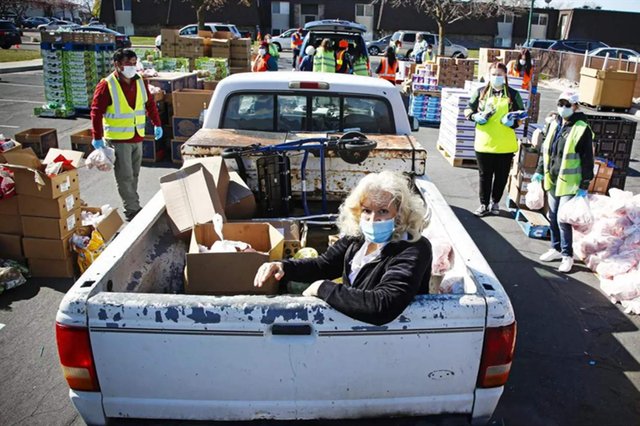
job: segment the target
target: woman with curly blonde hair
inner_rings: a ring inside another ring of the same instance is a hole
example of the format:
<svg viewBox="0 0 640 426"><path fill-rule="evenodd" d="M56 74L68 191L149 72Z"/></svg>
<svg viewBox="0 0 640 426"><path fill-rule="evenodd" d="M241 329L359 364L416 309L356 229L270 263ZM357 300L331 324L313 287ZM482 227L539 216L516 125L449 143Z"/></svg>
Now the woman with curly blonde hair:
<svg viewBox="0 0 640 426"><path fill-rule="evenodd" d="M256 274L254 285L260 287L270 279L313 282L304 292L304 296L315 296L324 300L337 310L358 320L377 325L388 323L398 317L411 302L416 294L428 292L428 285L431 273L432 253L430 242L421 234L428 222L428 211L421 197L411 191L409 180L399 173L385 171L366 175L352 191L341 206L338 224L342 237L323 254L317 258L264 263ZM342 276L342 285L331 281Z"/></svg>

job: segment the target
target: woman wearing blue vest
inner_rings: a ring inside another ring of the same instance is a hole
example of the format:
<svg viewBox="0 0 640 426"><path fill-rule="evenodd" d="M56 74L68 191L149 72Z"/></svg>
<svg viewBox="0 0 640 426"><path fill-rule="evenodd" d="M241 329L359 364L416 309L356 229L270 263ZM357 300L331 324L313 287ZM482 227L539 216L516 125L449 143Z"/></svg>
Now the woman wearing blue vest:
<svg viewBox="0 0 640 426"><path fill-rule="evenodd" d="M501 63L493 63L490 67L489 83L472 94L468 107L465 111L465 118L476 122L474 147L479 171L479 187L480 207L473 213L480 217L490 214L499 215L499 204L505 188L514 153L518 151L518 145L515 130L519 125L519 121L510 119L509 113L524 109L522 98L516 90L509 87L506 75L507 71L506 66Z"/></svg>
<svg viewBox="0 0 640 426"><path fill-rule="evenodd" d="M551 228L551 242L552 248L540 256L540 260L546 262L561 260L558 271L566 273L570 271L573 265L572 232L571 224L558 223L558 212L562 205L575 196L586 197L588 188L593 177L593 133L586 120L586 114L577 111L579 98L577 94L572 92L565 92L558 97L557 114L553 114L545 130L545 137L536 173L532 176L532 181L542 182L547 194L549 205L549 217Z"/></svg>

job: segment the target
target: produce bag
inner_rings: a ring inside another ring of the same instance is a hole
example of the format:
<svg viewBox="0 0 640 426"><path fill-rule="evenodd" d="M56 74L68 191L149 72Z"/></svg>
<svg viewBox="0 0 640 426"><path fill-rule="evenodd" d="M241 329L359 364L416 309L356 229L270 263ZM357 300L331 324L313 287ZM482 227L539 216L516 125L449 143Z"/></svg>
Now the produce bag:
<svg viewBox="0 0 640 426"><path fill-rule="evenodd" d="M8 169L0 166L0 200L9 198L15 196L15 185L13 177L13 173Z"/></svg>
<svg viewBox="0 0 640 426"><path fill-rule="evenodd" d="M112 170L114 166L116 160L115 155L115 150L110 147L106 147L97 149L91 152L85 162L86 166L90 169L96 167L98 170L107 172Z"/></svg>
<svg viewBox="0 0 640 426"><path fill-rule="evenodd" d="M77 254L77 262L81 273L84 273L89 266L93 263L104 250L106 246L103 237L97 230L92 230L90 236L84 236L76 233L72 236L71 243L72 248Z"/></svg>
<svg viewBox="0 0 640 426"><path fill-rule="evenodd" d="M587 197L574 196L574 197L560 207L558 214L558 221L562 223L566 223L580 229L589 229L593 222L594 218L590 208Z"/></svg>
<svg viewBox="0 0 640 426"><path fill-rule="evenodd" d="M527 187L527 193L525 197L525 203L527 207L532 210L538 210L544 208L544 198L545 196L544 191L540 182L530 182Z"/></svg>

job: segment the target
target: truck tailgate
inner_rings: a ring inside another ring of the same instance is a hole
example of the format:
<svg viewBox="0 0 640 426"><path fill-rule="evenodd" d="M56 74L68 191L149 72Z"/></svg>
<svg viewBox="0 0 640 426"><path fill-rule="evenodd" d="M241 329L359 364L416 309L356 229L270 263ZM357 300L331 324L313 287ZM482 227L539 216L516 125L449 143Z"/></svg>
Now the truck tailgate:
<svg viewBox="0 0 640 426"><path fill-rule="evenodd" d="M476 295L420 295L399 318L384 326L371 326L346 317L318 299L292 296L265 297L257 296L215 297L157 294L100 293L88 300L88 315L91 340L106 416L113 417L225 420L343 418L396 415L420 415L472 412L487 311L484 298Z"/></svg>

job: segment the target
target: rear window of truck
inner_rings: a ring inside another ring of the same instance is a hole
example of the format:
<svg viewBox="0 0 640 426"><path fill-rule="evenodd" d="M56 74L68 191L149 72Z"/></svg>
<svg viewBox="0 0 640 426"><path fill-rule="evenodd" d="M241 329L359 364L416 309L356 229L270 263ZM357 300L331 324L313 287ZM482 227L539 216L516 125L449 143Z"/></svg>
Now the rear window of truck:
<svg viewBox="0 0 640 426"><path fill-rule="evenodd" d="M329 94L299 94L244 93L231 95L226 101L221 122L221 128L245 130L281 132L302 131L342 131L356 128L365 133L382 134L395 134L395 127L391 107L387 100L383 98Z"/></svg>

